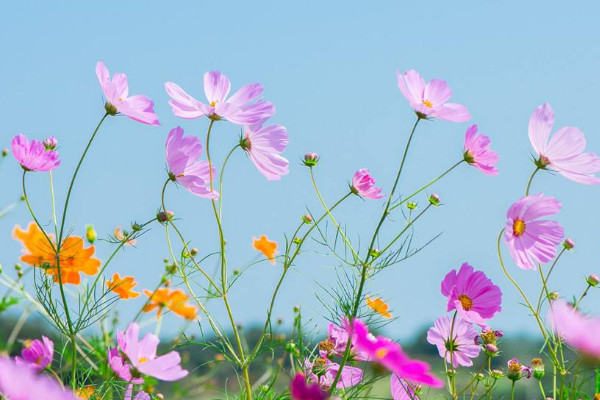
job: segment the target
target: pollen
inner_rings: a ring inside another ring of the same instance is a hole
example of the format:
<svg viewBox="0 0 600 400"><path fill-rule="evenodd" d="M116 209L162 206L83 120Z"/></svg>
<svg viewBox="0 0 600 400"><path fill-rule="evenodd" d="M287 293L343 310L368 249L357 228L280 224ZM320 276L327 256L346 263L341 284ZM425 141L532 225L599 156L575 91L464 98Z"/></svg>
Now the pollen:
<svg viewBox="0 0 600 400"><path fill-rule="evenodd" d="M523 234L525 232L526 226L525 222L521 219L516 219L513 223L513 232L515 236L519 236Z"/></svg>
<svg viewBox="0 0 600 400"><path fill-rule="evenodd" d="M469 311L473 306L473 302L471 298L465 294L461 294L463 295L458 296L458 300L459 300L464 310Z"/></svg>
<svg viewBox="0 0 600 400"><path fill-rule="evenodd" d="M429 100L424 100L423 99L422 104L429 108L432 108L433 106L432 102Z"/></svg>
<svg viewBox="0 0 600 400"><path fill-rule="evenodd" d="M385 348L381 348L376 351L376 355L379 359L383 358L388 354L388 350Z"/></svg>
<svg viewBox="0 0 600 400"><path fill-rule="evenodd" d="M218 101L216 100L214 100L210 102L210 107L215 107Z"/></svg>
<svg viewBox="0 0 600 400"><path fill-rule="evenodd" d="M138 360L138 361L141 365L141 363L144 363L150 360L146 359L148 358L143 357Z"/></svg>

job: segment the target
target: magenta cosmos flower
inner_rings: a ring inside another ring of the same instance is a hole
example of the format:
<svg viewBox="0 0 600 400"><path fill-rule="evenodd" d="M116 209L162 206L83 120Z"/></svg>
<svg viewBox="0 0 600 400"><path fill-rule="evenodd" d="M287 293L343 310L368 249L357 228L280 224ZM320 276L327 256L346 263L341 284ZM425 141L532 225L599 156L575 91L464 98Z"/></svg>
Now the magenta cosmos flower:
<svg viewBox="0 0 600 400"><path fill-rule="evenodd" d="M598 332L600 332L600 318L591 318L579 312L563 300L557 300L552 302L549 317L553 330L559 334L568 345L585 356L593 359L600 360L600 340L598 340Z"/></svg>
<svg viewBox="0 0 600 400"><path fill-rule="evenodd" d="M37 339L30 341L25 341L23 349L20 356L15 357L15 362L18 364L27 365L37 371L43 370L50 365L53 359L54 351L54 342L45 336L42 336L42 340Z"/></svg>
<svg viewBox="0 0 600 400"><path fill-rule="evenodd" d="M142 340L139 340L139 326L135 323L131 323L128 327L125 332L118 332L117 336L118 348L110 349L108 357L109 364L115 373L123 380L136 384L143 383L142 375L147 375L163 381L173 381L178 380L188 375L188 371L182 369L180 365L180 356L178 352L172 351L164 355L157 357L156 353L159 342L159 338L151 333L146 334Z"/></svg>
<svg viewBox="0 0 600 400"><path fill-rule="evenodd" d="M29 141L27 137L21 133L12 138L11 145L12 153L21 166L26 171L34 171L45 172L53 170L60 165L59 154L53 150L47 150L46 147L42 141L34 140Z"/></svg>
<svg viewBox="0 0 600 400"><path fill-rule="evenodd" d="M290 387L290 392L292 400L325 400L329 398L328 393L321 389L321 387L316 383L311 384L307 383L305 377L300 373L298 373L291 382Z"/></svg>
<svg viewBox="0 0 600 400"><path fill-rule="evenodd" d="M386 337L380 336L376 337L370 333L366 325L358 319L354 319L353 325L346 328L350 331L352 328L355 335L355 343L357 350L365 353L368 357L368 361L377 363L403 379L407 379L413 382L435 387L439 387L443 386L443 382L430 373L430 367L427 363L417 360L413 360L406 355L399 344Z"/></svg>
<svg viewBox="0 0 600 400"><path fill-rule="evenodd" d="M280 125L275 125L263 126L259 123L245 127L244 135L240 141L240 147L246 152L261 174L271 181L281 180L281 176L286 175L289 171L288 167L289 161L280 155L285 149L288 143L288 134L286 128Z"/></svg>
<svg viewBox="0 0 600 400"><path fill-rule="evenodd" d="M325 354L311 362L307 359L304 364L308 375L312 381L317 383L326 390L329 390L338 373L340 365L330 360ZM345 366L335 387L339 389L349 388L358 384L362 380L363 372L360 368L349 366Z"/></svg>
<svg viewBox="0 0 600 400"><path fill-rule="evenodd" d="M381 194L381 188L377 188L373 185L375 185L376 181L369 173L368 169L364 168L356 171L352 179L351 189L352 193L359 195L366 198L375 199L379 199L385 196L384 194Z"/></svg>
<svg viewBox="0 0 600 400"><path fill-rule="evenodd" d="M122 73L115 73L111 80L109 71L103 62L98 62L96 68L96 74L103 92L106 98L106 103L105 108L108 114L113 115L120 113L136 121L150 125L160 125L157 116L154 111L154 104L152 100L144 95L139 95L129 96L127 76Z"/></svg>
<svg viewBox="0 0 600 400"><path fill-rule="evenodd" d="M446 102L452 97L452 92L444 80L434 79L426 83L420 74L414 70L410 70L403 73L397 72L398 86L403 95L409 102L411 106L420 118L432 117L454 122L464 122L470 120L471 117L466 107L462 105Z"/></svg>
<svg viewBox="0 0 600 400"><path fill-rule="evenodd" d="M419 399L418 395L420 395L421 385L399 378L397 375L392 374L390 380L390 386L392 398L394 400L412 400Z"/></svg>
<svg viewBox="0 0 600 400"><path fill-rule="evenodd" d="M167 93L171 98L169 102L175 115L185 119L194 119L206 116L213 120L225 119L235 124L246 125L254 124L267 119L274 115L275 108L271 103L262 101L259 97L263 91L263 86L257 83L244 86L228 98L231 86L229 79L218 71L209 71L204 74L204 89L208 105L201 102L192 97L176 84L168 81L165 85Z"/></svg>
<svg viewBox="0 0 600 400"><path fill-rule="evenodd" d="M466 263L463 263L458 271L452 270L446 275L441 284L441 293L448 298L447 311L456 310L461 317L467 321L475 323L483 328L487 328L486 320L492 318L496 312L501 311L501 307L502 293L499 287L493 284L491 280L481 271L474 271L473 267Z"/></svg>
<svg viewBox="0 0 600 400"><path fill-rule="evenodd" d="M489 149L491 142L488 136L481 134L477 134L478 126L475 124L469 127L466 132L463 157L466 162L488 175L497 175L499 171L495 168L495 164L499 161L499 157L497 153L490 149Z"/></svg>
<svg viewBox="0 0 600 400"><path fill-rule="evenodd" d="M440 357L444 358L448 363L452 363L453 367L464 366L473 366L472 358L476 358L480 352L480 346L473 340L478 336L478 332L474 329L472 324L468 323L459 317L455 318L453 324L452 319L447 316L442 316L437 319L427 333L427 341L431 344L437 347Z"/></svg>
<svg viewBox="0 0 600 400"><path fill-rule="evenodd" d="M600 184L600 179L593 175L600 170L600 158L594 153L584 153L586 142L584 134L577 127L564 127L555 132L551 139L549 139L555 118L553 109L547 102L535 109L530 118L529 125L529 138L533 148L537 154L536 165L544 169L550 168L558 172L567 178L576 182L586 184Z"/></svg>
<svg viewBox="0 0 600 400"><path fill-rule="evenodd" d="M71 392L62 388L56 380L43 374L38 375L31 367L17 363L9 358L4 357L0 357L0 394L6 398L12 400L38 400L42 399L63 400L77 400L77 397Z"/></svg>
<svg viewBox="0 0 600 400"><path fill-rule="evenodd" d="M199 161L198 159L202 153L202 146L199 139L193 136L183 136L184 132L181 127L176 127L170 131L166 141L166 157L169 170L169 175L172 180L181 184L190 192L200 197L215 199L219 198L219 193L210 189L211 175L210 164L206 161ZM216 171L214 167L212 169L212 179L216 175Z"/></svg>
<svg viewBox="0 0 600 400"><path fill-rule="evenodd" d="M564 230L558 222L549 220L538 220L538 218L556 214L561 208L561 203L554 198L545 197L542 193L521 198L512 205L507 212L507 219L504 236L508 248L512 258L521 269L536 269L536 263L545 263L553 259L556 254L556 246L561 242L564 235Z"/></svg>

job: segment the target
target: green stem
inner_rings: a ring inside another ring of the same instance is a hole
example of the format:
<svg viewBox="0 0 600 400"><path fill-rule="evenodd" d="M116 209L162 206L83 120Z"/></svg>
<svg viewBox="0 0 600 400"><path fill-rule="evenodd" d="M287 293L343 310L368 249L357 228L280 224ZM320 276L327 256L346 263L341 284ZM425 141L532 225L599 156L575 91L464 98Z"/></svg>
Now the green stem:
<svg viewBox="0 0 600 400"><path fill-rule="evenodd" d="M514 400L515 385L515 381L513 379L511 387L511 400Z"/></svg>
<svg viewBox="0 0 600 400"><path fill-rule="evenodd" d="M588 285L582 294L573 306L574 310L576 310L583 299L587 294L591 287L593 287L594 286L588 283Z"/></svg>
<svg viewBox="0 0 600 400"><path fill-rule="evenodd" d="M50 191L51 196L52 214L52 218L54 226L55 233L55 237L58 237L58 230L57 221L56 210L55 195L54 191L53 178L52 171L49 171Z"/></svg>
<svg viewBox="0 0 600 400"><path fill-rule="evenodd" d="M222 202L223 184L223 180L225 168L231 156L240 145L238 144L232 148L227 155L222 165L220 174L219 179L219 205L218 210L219 208L219 217L223 216L222 215Z"/></svg>
<svg viewBox="0 0 600 400"><path fill-rule="evenodd" d="M452 368L451 381L451 385L450 389L451 391L451 395L454 400L458 398L456 391L456 372L455 368L453 364L453 355L454 351L453 347L455 342L453 333L457 314L457 311L455 311L452 319L450 332L449 339L451 343L450 346L450 367Z"/></svg>
<svg viewBox="0 0 600 400"><path fill-rule="evenodd" d="M536 168L530 177L526 188L525 195L528 196L529 194L530 188L533 180L535 176L540 169L541 168L537 167Z"/></svg>

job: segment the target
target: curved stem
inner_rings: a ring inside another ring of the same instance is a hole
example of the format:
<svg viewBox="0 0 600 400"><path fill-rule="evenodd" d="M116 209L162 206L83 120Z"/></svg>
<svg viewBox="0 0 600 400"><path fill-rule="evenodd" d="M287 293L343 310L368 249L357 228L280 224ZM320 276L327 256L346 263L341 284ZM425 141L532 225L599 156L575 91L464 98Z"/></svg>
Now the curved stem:
<svg viewBox="0 0 600 400"><path fill-rule="evenodd" d="M536 168L530 177L527 185L525 195L528 196L529 194L530 188L533 180L535 176L540 169L541 168L537 167Z"/></svg>
<svg viewBox="0 0 600 400"><path fill-rule="evenodd" d="M238 144L232 148L227 155L223 163L219 177L219 208L218 206L219 211L219 215L221 218L222 212L222 200L223 186L223 182L224 172L229 160L231 156L240 145Z"/></svg>

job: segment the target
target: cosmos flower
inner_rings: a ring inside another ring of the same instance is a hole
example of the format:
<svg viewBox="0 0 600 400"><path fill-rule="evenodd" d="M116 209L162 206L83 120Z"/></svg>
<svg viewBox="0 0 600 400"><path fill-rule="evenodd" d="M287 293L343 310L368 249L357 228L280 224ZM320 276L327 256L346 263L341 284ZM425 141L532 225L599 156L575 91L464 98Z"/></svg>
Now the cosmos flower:
<svg viewBox="0 0 600 400"><path fill-rule="evenodd" d="M549 103L545 103L535 109L530 118L528 131L531 144L537 155L536 165L541 168L555 170L568 179L585 184L600 184L600 179L596 177L595 173L600 171L600 158L594 153L584 153L586 142L584 134L577 127L565 127L558 129L550 139L550 135L555 119L554 112Z"/></svg>
<svg viewBox="0 0 600 400"><path fill-rule="evenodd" d="M349 334L347 328L349 325L344 317L342 320L343 327L337 325L329 322L328 329L328 341L333 344L332 352L341 357L345 353L349 338ZM368 360L368 355L364 352L358 351L354 343L356 338L356 334L352 334L351 353L352 359L365 361Z"/></svg>
<svg viewBox="0 0 600 400"><path fill-rule="evenodd" d="M389 305L384 301L380 298L376 298L372 299L370 296L366 296L366 300L367 306L385 318L390 318L393 316L392 315L389 311Z"/></svg>
<svg viewBox="0 0 600 400"><path fill-rule="evenodd" d="M556 300L551 303L551 309L549 314L549 318L553 330L560 335L565 342L571 347L586 357L600 361L600 342L598 339L598 332L600 332L600 317L589 317L576 310L569 304L562 300Z"/></svg>
<svg viewBox="0 0 600 400"><path fill-rule="evenodd" d="M441 284L441 293L448 298L447 311L456 309L459 315L467 321L475 323L483 328L487 328L486 320L492 318L496 312L501 311L502 292L498 286L494 285L490 279L481 271L474 271L473 267L464 262L458 271L452 270L446 275Z"/></svg>
<svg viewBox="0 0 600 400"><path fill-rule="evenodd" d="M214 179L217 170L212 165L212 174L208 161L200 161L198 159L202 153L202 146L199 139L193 136L183 136L184 132L181 127L176 127L169 132L166 143L166 157L169 170L169 177L182 185L191 193L201 197L212 199L218 199L219 195L217 191L211 190L211 177Z"/></svg>
<svg viewBox="0 0 600 400"><path fill-rule="evenodd" d="M497 153L489 149L491 142L488 136L477 133L478 127L475 123L469 127L466 132L463 157L466 162L488 175L497 175L499 171L495 168L495 164L499 161L499 157Z"/></svg>
<svg viewBox="0 0 600 400"><path fill-rule="evenodd" d="M545 263L550 261L556 256L556 246L561 243L564 233L562 226L557 221L545 220L539 220L539 218L556 214L561 208L561 202L551 197L546 197L542 194L537 194L524 197L515 202L508 210L504 236L505 241L511 256L519 268L536 270L536 263Z"/></svg>
<svg viewBox="0 0 600 400"><path fill-rule="evenodd" d="M478 334L472 324L468 323L459 317L455 318L454 322L447 316L442 316L435 321L434 326L429 329L427 333L427 341L437 347L440 357L444 358L448 363L452 363L453 367L464 366L473 366L472 358L476 358L480 352L480 346L473 340Z"/></svg>
<svg viewBox="0 0 600 400"><path fill-rule="evenodd" d="M108 114L113 115L119 113L139 122L150 125L160 125L153 108L154 104L151 99L144 95L139 95L129 96L127 76L122 73L115 73L111 80L109 71L103 62L98 62L96 66L96 74L103 92L106 99L105 108Z"/></svg>
<svg viewBox="0 0 600 400"><path fill-rule="evenodd" d="M24 246L23 255L20 260L29 265L43 269L48 274L53 275L54 281L59 283L59 277L57 257L60 263L60 272L62 283L80 284L81 280L80 273L88 275L96 275L101 264L99 259L93 258L95 251L95 247L91 246L87 248L83 247L84 243L83 238L76 236L70 236L64 239L58 258L55 251L56 245L54 242L53 235L48 235L50 243L36 223L31 222L28 227L27 231L22 230L17 224L13 231L13 237L22 242Z"/></svg>
<svg viewBox="0 0 600 400"><path fill-rule="evenodd" d="M339 370L340 365L325 357L320 357L311 362L305 359L305 365L308 375L312 381L317 383L324 389L329 390L331 387ZM362 380L363 372L360 368L349 366L345 366L335 387L339 389L348 388L356 385Z"/></svg>
<svg viewBox="0 0 600 400"><path fill-rule="evenodd" d="M161 356L157 356L156 353L159 342L159 338L153 334L148 333L139 341L139 335L140 327L135 323L131 323L127 328L125 332L117 331L117 337L118 347L109 350L109 364L115 373L122 379L130 383L138 384L143 382L143 376L150 376L163 381L176 381L188 375L188 371L182 369L180 365L180 356L178 352L173 351Z"/></svg>
<svg viewBox="0 0 600 400"><path fill-rule="evenodd" d="M42 336L42 340L37 339L24 341L24 345L20 356L15 357L15 363L22 365L26 365L39 372L45 369L52 363L54 352L54 345L53 341L45 336Z"/></svg>
<svg viewBox="0 0 600 400"><path fill-rule="evenodd" d="M42 399L63 400L77 400L76 396L71 392L62 388L60 384L54 379L42 374L37 374L35 370L26 365L20 364L7 357L0 357L0 394L11 400L38 400Z"/></svg>
<svg viewBox="0 0 600 400"><path fill-rule="evenodd" d="M401 379L396 375L392 373L390 380L390 387L393 400L411 400L418 399L417 395L418 395L421 389L421 385L412 383L412 382L402 379Z"/></svg>
<svg viewBox="0 0 600 400"><path fill-rule="evenodd" d="M113 232L113 236L119 241L124 242L125 246L126 245L134 246L137 242L136 239L130 239L126 240L126 236L120 226L117 226Z"/></svg>
<svg viewBox="0 0 600 400"><path fill-rule="evenodd" d="M146 392L142 391L139 391L133 398L133 385L131 384L127 386L127 387L124 394L124 400L151 400L151 397Z"/></svg>
<svg viewBox="0 0 600 400"><path fill-rule="evenodd" d="M153 292L144 289L144 292L149 299L147 304L143 308L143 312L150 312L157 308L157 315L160 316L165 308L186 319L191 320L195 319L197 315L197 308L185 302L190 298L181 289L172 289L163 287Z"/></svg>
<svg viewBox="0 0 600 400"><path fill-rule="evenodd" d="M256 250L260 252L269 260L271 264L275 265L276 261L275 260L275 256L277 253L277 242L268 240L267 235L262 235L259 239L253 238L253 246Z"/></svg>
<svg viewBox="0 0 600 400"><path fill-rule="evenodd" d="M384 194L381 194L381 188L377 188L374 186L376 182L374 178L370 175L368 169L364 168L356 171L352 179L351 190L353 194L359 195L365 198L375 199L379 199L385 196Z"/></svg>
<svg viewBox="0 0 600 400"><path fill-rule="evenodd" d="M244 134L240 142L240 146L245 151L260 173L264 175L269 181L276 181L281 179L281 176L286 175L289 171L289 161L280 155L285 149L288 143L288 134L286 128L280 125L272 125L264 126L260 123L244 127Z"/></svg>
<svg viewBox="0 0 600 400"><path fill-rule="evenodd" d="M209 105L202 103L187 93L175 83L167 82L164 87L171 98L169 102L175 115L185 119L193 119L206 116L212 120L227 120L235 124L246 125L254 124L260 121L265 120L273 116L275 109L271 103L262 101L259 97L263 91L263 86L257 83L244 86L228 98L231 86L229 79L218 71L209 71L204 74L204 90Z"/></svg>
<svg viewBox="0 0 600 400"><path fill-rule="evenodd" d="M301 373L298 373L291 382L290 387L290 392L292 400L327 400L329 397L328 393L325 391L316 383L309 384Z"/></svg>
<svg viewBox="0 0 600 400"><path fill-rule="evenodd" d="M59 154L53 150L47 150L43 142L36 140L29 141L27 137L21 133L12 138L11 145L12 153L21 166L26 171L32 171L45 172L53 170L60 165Z"/></svg>
<svg viewBox="0 0 600 400"><path fill-rule="evenodd" d="M426 83L420 74L412 69L403 73L397 72L398 87L411 106L420 118L432 117L453 122L464 122L472 119L466 107L462 105L446 102L452 97L452 92L444 80L434 79Z"/></svg>
<svg viewBox="0 0 600 400"><path fill-rule="evenodd" d="M141 294L132 290L138 283L134 281L134 276L128 276L122 277L117 273L115 273L112 278L106 282L107 287L113 292L117 294L119 298L124 300L136 298Z"/></svg>

